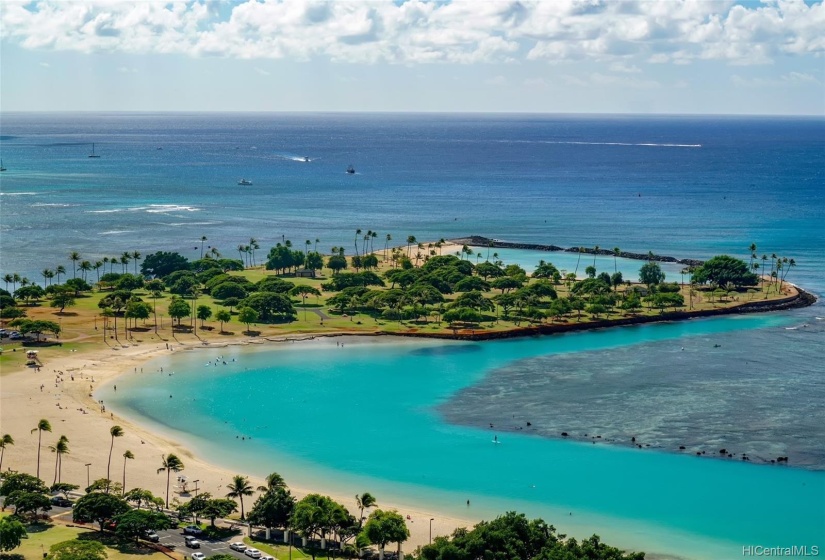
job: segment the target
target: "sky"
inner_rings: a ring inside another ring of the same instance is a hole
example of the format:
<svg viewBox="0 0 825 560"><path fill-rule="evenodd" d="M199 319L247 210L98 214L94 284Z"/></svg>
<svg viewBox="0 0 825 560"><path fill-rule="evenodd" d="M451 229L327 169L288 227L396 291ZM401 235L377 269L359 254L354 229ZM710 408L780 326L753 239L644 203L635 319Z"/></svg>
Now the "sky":
<svg viewBox="0 0 825 560"><path fill-rule="evenodd" d="M784 0L734 2L722 0L355 0L327 1L309 0L189 1L183 2L91 0L30 1L0 0L0 111L368 111L825 115L825 6L822 1Z"/></svg>

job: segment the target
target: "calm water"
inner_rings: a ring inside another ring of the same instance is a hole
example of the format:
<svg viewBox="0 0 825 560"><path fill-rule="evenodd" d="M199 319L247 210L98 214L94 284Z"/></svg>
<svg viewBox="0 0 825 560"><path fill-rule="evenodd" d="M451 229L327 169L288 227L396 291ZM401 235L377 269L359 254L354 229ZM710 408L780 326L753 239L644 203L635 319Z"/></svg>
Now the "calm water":
<svg viewBox="0 0 825 560"><path fill-rule="evenodd" d="M825 535L821 406L824 396L821 306L771 316L731 318L489 345L349 346L344 351L260 353L220 370L204 370L205 354L177 358L178 377L135 379L124 409L182 431L204 455L265 475L274 465L299 482L370 489L449 509L473 499L473 507L488 515L511 507L542 514L570 532L592 528L625 544L709 558L740 557L742 544L810 544ZM65 257L74 249L91 261L127 251L178 250L193 258L201 235L227 255L254 235L261 244L260 256L284 236L299 245L319 237L321 250L343 244L351 255L355 228L378 230L377 248L389 232L400 245L409 234L423 240L478 234L507 240L607 248L704 258L723 251L747 258L747 245L756 242L760 253L794 257L799 265L787 277L816 293L825 292L825 123L824 119L389 115L1 115L0 148L7 171L0 175L0 273L19 272L39 281L42 268L71 264ZM789 454L793 469L681 456L670 450L679 443L705 449L720 444L761 457ZM552 440L560 427L622 440L633 433L659 450L644 450ZM499 251L503 260L531 267L540 257L572 271L576 255ZM490 445L489 421L511 431L516 407L532 416L535 432L501 432L502 445ZM617 267L631 277L640 263L618 261ZM255 436L255 447L235 442L238 432ZM613 272L613 259L597 259L597 269ZM169 406L167 390L188 415ZM349 162L358 169L354 176L343 173ZM100 159L87 158L93 141ZM250 187L236 185L241 177L254 181ZM214 407L229 396L233 407Z"/></svg>

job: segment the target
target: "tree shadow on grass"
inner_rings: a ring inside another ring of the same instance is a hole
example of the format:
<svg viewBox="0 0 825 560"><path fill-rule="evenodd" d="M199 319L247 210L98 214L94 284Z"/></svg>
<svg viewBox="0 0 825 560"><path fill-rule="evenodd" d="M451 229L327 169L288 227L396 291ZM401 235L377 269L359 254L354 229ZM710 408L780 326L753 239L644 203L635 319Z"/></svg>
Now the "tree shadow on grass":
<svg viewBox="0 0 825 560"><path fill-rule="evenodd" d="M220 331L219 334L223 336L230 336L236 334L232 331Z"/></svg>
<svg viewBox="0 0 825 560"><path fill-rule="evenodd" d="M25 558L22 554L10 553L0 553L0 560L26 560Z"/></svg>
<svg viewBox="0 0 825 560"><path fill-rule="evenodd" d="M97 541L104 545L115 549L122 554L137 555L151 555L158 551L154 548L144 544L135 544L134 540L121 538L114 534L110 533L101 533L97 531L82 533L77 536L77 540L86 541Z"/></svg>

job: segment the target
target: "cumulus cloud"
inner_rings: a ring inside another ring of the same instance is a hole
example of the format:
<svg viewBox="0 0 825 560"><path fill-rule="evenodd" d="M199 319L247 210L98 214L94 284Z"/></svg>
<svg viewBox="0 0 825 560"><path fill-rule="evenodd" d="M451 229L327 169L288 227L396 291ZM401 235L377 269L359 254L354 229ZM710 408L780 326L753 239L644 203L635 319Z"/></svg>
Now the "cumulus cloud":
<svg viewBox="0 0 825 560"><path fill-rule="evenodd" d="M3 41L15 41L25 48L90 52L163 53L248 59L277 59L308 60L319 56L341 63L487 63L538 60L553 63L588 60L613 62L612 71L630 75L638 70L628 59L653 63L687 64L697 60L722 60L741 65L771 63L778 55L825 55L825 9L822 2L807 3L803 0L767 0L761 4L737 4L728 0L508 0L496 1L456 0L441 2L418 0L401 1L249 0L222 9L212 1L124 2L93 0L79 2L44 0L32 2L6 2L0 16Z"/></svg>

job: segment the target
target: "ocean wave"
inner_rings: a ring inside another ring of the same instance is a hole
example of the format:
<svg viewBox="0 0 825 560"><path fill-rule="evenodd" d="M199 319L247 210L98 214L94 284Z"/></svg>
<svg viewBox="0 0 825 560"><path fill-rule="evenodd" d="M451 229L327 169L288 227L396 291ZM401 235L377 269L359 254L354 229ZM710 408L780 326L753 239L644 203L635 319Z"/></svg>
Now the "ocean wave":
<svg viewBox="0 0 825 560"><path fill-rule="evenodd" d="M170 204L155 204L153 205L119 208L96 210L90 210L86 213L107 213L130 212L135 212L144 211L148 213L165 213L186 211L191 212L199 211L199 209L193 206Z"/></svg>
<svg viewBox="0 0 825 560"><path fill-rule="evenodd" d="M165 223L162 225L177 227L203 225L218 225L224 222L219 221L207 221L205 222L181 222Z"/></svg>
<svg viewBox="0 0 825 560"><path fill-rule="evenodd" d="M60 203L35 203L30 205L30 207L70 207L77 206L76 204Z"/></svg>
<svg viewBox="0 0 825 560"><path fill-rule="evenodd" d="M108 231L100 232L99 235L113 235L129 233L133 233L135 231L133 230L112 230Z"/></svg>
<svg viewBox="0 0 825 560"><path fill-rule="evenodd" d="M577 141L540 141L541 143L550 144L584 145L596 145L619 146L634 146L657 147L700 148L702 148L702 144L689 144L667 143L641 143L619 142L599 142Z"/></svg>
<svg viewBox="0 0 825 560"><path fill-rule="evenodd" d="M1 192L0 196L34 196L39 194L40 193L32 192Z"/></svg>

